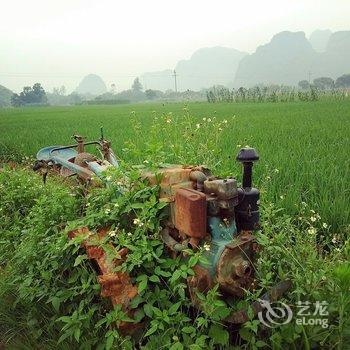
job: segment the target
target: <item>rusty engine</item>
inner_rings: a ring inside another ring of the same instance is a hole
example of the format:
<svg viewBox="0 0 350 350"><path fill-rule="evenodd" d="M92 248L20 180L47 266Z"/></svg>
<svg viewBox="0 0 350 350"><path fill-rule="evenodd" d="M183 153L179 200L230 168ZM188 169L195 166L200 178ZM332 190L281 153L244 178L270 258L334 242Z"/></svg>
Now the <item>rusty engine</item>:
<svg viewBox="0 0 350 350"><path fill-rule="evenodd" d="M254 259L257 246L252 232L259 228L259 191L252 186L252 164L260 158L254 148L241 148L236 159L243 164L242 186L238 186L237 180L233 177L219 178L213 175L210 170L202 166L185 166L177 165L161 168L156 173L144 171L143 175L151 185L160 184L160 201L166 202L167 218L160 236L170 253L174 257L184 253L188 249L202 249L206 264L199 263L193 267L195 274L187 280L191 299L195 305L199 306L195 291L198 290L204 293L218 283L221 294L239 298L244 297L245 291L254 288ZM46 168L45 176L50 167L63 176L77 175L81 181L90 182L94 176L102 177L107 167L118 167L118 162L109 144L103 137L102 129L100 140L85 143L82 137L76 136L77 145L46 147L38 152L34 169ZM110 261L98 243L109 232L104 228L96 233L90 232L86 226L69 232L69 238L84 235L85 239L83 245L89 258L96 262L99 270L98 280L101 286L101 296L110 298L113 305L120 304L127 313L132 316L132 312L129 308L130 302L138 293L137 286L132 283L132 279L124 272L115 272L115 266L122 263L129 250L124 248L116 252L122 259ZM284 281L273 288L260 299L275 300L291 286L289 281ZM245 310L229 315L227 322L242 323L248 319ZM98 145L103 159L99 160L93 155L85 152L84 147L88 145ZM130 333L138 326L124 321L118 326L124 333ZM257 302L251 306L256 314L261 309L262 305Z"/></svg>

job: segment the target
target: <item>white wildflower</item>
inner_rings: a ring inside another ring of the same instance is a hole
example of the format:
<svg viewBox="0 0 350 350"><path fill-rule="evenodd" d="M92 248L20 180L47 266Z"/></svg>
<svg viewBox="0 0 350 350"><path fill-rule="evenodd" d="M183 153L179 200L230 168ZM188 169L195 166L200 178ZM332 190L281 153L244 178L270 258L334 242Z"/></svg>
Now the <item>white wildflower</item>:
<svg viewBox="0 0 350 350"><path fill-rule="evenodd" d="M132 236L132 234L133 233L129 232L128 231L127 236L131 237L129 236Z"/></svg>
<svg viewBox="0 0 350 350"><path fill-rule="evenodd" d="M219 127L218 130L220 131L224 130L223 129Z"/></svg>
<svg viewBox="0 0 350 350"><path fill-rule="evenodd" d="M137 218L136 217L133 221L134 224L136 225L140 224L141 221Z"/></svg>
<svg viewBox="0 0 350 350"><path fill-rule="evenodd" d="M205 116L202 120L205 121L206 121L206 120Z"/></svg>
<svg viewBox="0 0 350 350"><path fill-rule="evenodd" d="M119 207L119 205L120 204L116 203L115 202L114 207L118 208L116 207Z"/></svg>
<svg viewBox="0 0 350 350"><path fill-rule="evenodd" d="M200 128L200 124L198 124L200 123L196 124L196 128L199 129Z"/></svg>
<svg viewBox="0 0 350 350"><path fill-rule="evenodd" d="M307 234L311 235L315 235L316 233L316 229L312 227L306 231L309 233Z"/></svg>
<svg viewBox="0 0 350 350"><path fill-rule="evenodd" d="M111 176L107 176L106 179L108 181L109 181L113 178Z"/></svg>
<svg viewBox="0 0 350 350"><path fill-rule="evenodd" d="M167 123L171 123L171 119L169 118L167 119L166 120Z"/></svg>
<svg viewBox="0 0 350 350"><path fill-rule="evenodd" d="M223 123L226 124L229 122L225 119L224 121L223 119Z"/></svg>
<svg viewBox="0 0 350 350"><path fill-rule="evenodd" d="M337 243L337 239L336 236L333 236L332 241L333 244L336 244Z"/></svg>
<svg viewBox="0 0 350 350"><path fill-rule="evenodd" d="M207 121L210 122L212 121L211 118L208 118Z"/></svg>
<svg viewBox="0 0 350 350"><path fill-rule="evenodd" d="M314 222L318 219L316 217L312 216L311 216L310 220L313 222Z"/></svg>
<svg viewBox="0 0 350 350"><path fill-rule="evenodd" d="M111 210L108 208L106 209L105 210L105 214L109 214Z"/></svg>
<svg viewBox="0 0 350 350"><path fill-rule="evenodd" d="M328 227L327 223L324 222L322 225L323 228L327 229Z"/></svg>
<svg viewBox="0 0 350 350"><path fill-rule="evenodd" d="M116 236L116 232L115 231L111 231L110 233L109 231L109 236L111 237L115 237Z"/></svg>
<svg viewBox="0 0 350 350"><path fill-rule="evenodd" d="M283 201L284 197L283 195L282 195L280 195L280 199L282 199Z"/></svg>
<svg viewBox="0 0 350 350"><path fill-rule="evenodd" d="M208 243L204 243L204 245L203 246L206 251L210 251L210 244Z"/></svg>

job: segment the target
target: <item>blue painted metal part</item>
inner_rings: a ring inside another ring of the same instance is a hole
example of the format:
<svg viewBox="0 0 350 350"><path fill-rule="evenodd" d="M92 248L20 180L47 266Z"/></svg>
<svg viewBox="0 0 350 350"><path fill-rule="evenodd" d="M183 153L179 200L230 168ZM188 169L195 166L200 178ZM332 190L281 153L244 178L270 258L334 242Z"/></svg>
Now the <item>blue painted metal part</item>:
<svg viewBox="0 0 350 350"><path fill-rule="evenodd" d="M95 173L98 177L103 178L103 173L107 168L106 164L101 165L94 161L88 163L87 161L88 169L80 166L70 161L72 159L76 157L79 153L74 149L72 148L56 149L64 146L60 146L51 146L43 148L37 153L37 159L39 160L50 161L56 164L60 164L64 168L68 169L75 174L79 174L83 176L87 179L92 177ZM119 165L114 153L110 150L107 161L114 167L118 167Z"/></svg>
<svg viewBox="0 0 350 350"><path fill-rule="evenodd" d="M58 156L63 159L67 160L73 158L78 154L77 151L71 148L61 150L57 150L52 152L55 148L64 147L62 146L50 146L48 147L42 148L37 154L36 156L38 160L43 160L47 161L52 160L53 155L54 156Z"/></svg>
<svg viewBox="0 0 350 350"><path fill-rule="evenodd" d="M54 163L62 165L62 167L66 168L73 172L74 173L82 175L86 178L90 178L93 176L93 172L74 163L64 158L57 156L52 156L51 159Z"/></svg>
<svg viewBox="0 0 350 350"><path fill-rule="evenodd" d="M218 217L208 217L208 223L210 234L212 239L210 243L210 249L204 254L208 261L208 265L205 266L209 271L212 277L215 276L218 261L224 249L227 244L231 243L235 235L237 235L237 229L235 221L233 218L229 219L229 222L224 222Z"/></svg>
<svg viewBox="0 0 350 350"><path fill-rule="evenodd" d="M105 170L106 172L107 166L98 164L97 162L93 161L92 162L88 162L88 168L93 172L99 177L101 178L103 177L103 173Z"/></svg>

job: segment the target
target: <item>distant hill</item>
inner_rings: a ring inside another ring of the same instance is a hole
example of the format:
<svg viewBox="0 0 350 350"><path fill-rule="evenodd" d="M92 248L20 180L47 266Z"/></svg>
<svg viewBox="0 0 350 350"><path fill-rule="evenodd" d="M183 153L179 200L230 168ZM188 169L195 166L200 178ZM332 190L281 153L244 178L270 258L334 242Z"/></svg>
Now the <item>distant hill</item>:
<svg viewBox="0 0 350 350"><path fill-rule="evenodd" d="M90 74L86 76L85 76L80 83L76 89L76 93L83 95L100 95L106 92L107 90L106 84L104 82L100 76L94 74Z"/></svg>
<svg viewBox="0 0 350 350"><path fill-rule="evenodd" d="M234 83L236 87L242 86L249 87L259 83L270 84L275 84L296 85L301 79L307 79L309 72L316 57L316 53L307 39L304 32L290 32L287 31L276 34L268 44L258 47L256 52L243 58L240 63L237 71Z"/></svg>
<svg viewBox="0 0 350 350"><path fill-rule="evenodd" d="M332 32L328 29L324 30L316 30L312 32L309 38L309 40L314 50L318 52L323 52L326 50L330 36L332 35Z"/></svg>
<svg viewBox="0 0 350 350"><path fill-rule="evenodd" d="M213 85L227 85L232 84L239 62L247 53L232 48L220 47L213 47L209 48L203 48L194 52L190 59L186 60L182 60L178 62L175 68L178 78L178 91L193 90L199 90L203 88L207 88ZM174 89L174 85L173 70L168 70L157 72L146 73L141 77L143 82L148 88L161 90Z"/></svg>
<svg viewBox="0 0 350 350"><path fill-rule="evenodd" d="M258 47L254 53L243 58L240 63L237 71L234 83L235 87L243 86L248 87L261 83L268 84L275 84L296 85L301 80L311 78L311 80L318 77L327 76L335 79L341 75L350 72L350 31L344 31L331 34L324 52L317 52L306 38L304 32L283 32L276 34L268 44Z"/></svg>
<svg viewBox="0 0 350 350"><path fill-rule="evenodd" d="M334 79L344 74L350 73L350 31L340 31L332 34L329 39L325 52L320 54L319 58L317 62L315 62L315 67L322 72L322 76L329 76Z"/></svg>
<svg viewBox="0 0 350 350"><path fill-rule="evenodd" d="M167 70L152 72L145 73L141 76L141 80L144 85L144 89L149 89L165 91L169 89L174 89L174 85L173 70L167 69Z"/></svg>
<svg viewBox="0 0 350 350"><path fill-rule="evenodd" d="M11 105L11 98L13 94L13 92L5 87L1 85L0 86L0 107L7 107Z"/></svg>

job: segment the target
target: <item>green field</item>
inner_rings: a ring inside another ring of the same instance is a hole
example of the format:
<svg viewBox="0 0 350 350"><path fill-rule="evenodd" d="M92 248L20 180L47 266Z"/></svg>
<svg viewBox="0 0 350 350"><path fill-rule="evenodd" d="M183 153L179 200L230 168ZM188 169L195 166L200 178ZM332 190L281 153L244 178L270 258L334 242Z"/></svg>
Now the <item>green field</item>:
<svg viewBox="0 0 350 350"><path fill-rule="evenodd" d="M217 143L217 161L221 161L217 167L222 171L240 176L240 170L234 159L239 147L247 145L254 147L258 150L261 160L255 168L255 181L258 186L264 185L263 201L273 201L288 213L297 215L302 200L321 215L322 221L330 225L333 232L339 231L349 224L350 213L349 198L350 177L349 166L350 101L328 101L288 103L257 103L225 104L191 103L186 106L195 123L204 123L203 118L212 118L234 120L230 127L224 130ZM78 133L89 138L98 138L100 125L104 125L106 137L112 141L113 147L118 156L127 161L138 161L147 160L147 154L137 159L131 159L130 154L123 152L126 140L134 140L141 145L147 143L153 117L171 113L175 117L168 128L174 127L173 143L180 143L184 141L176 130L176 117L181 118L184 114L184 104L137 104L139 105L59 107L14 109L0 109L0 156L5 159L17 159L23 156L33 156L42 147L54 144L68 144L73 134ZM135 119L141 123L141 134L136 135L132 124ZM201 162L201 151L198 146L198 157L190 157ZM168 162L174 161L174 157L169 153ZM168 132L164 138L173 137ZM137 116L131 119L131 113Z"/></svg>
<svg viewBox="0 0 350 350"><path fill-rule="evenodd" d="M146 104L115 106L89 106L49 108L0 109L0 301L0 346L10 349L169 349L173 350L238 349L255 350L260 349L348 349L350 330L350 310L349 169L350 101L320 101L303 103L171 104ZM261 159L254 168L254 182L261 192L261 229L254 234L259 250L253 264L257 286L242 299L228 298L215 288L199 296L201 308L193 308L186 281L193 276L195 265L200 261L203 250L188 249L185 259L171 259L158 235L164 220L164 204L158 200L159 188L140 181L140 172L123 164L119 170L111 169L109 186L87 189L80 185L69 186L60 177L50 176L44 186L39 174L34 173L29 166L40 148L50 145L72 143L71 136L78 133L90 139L98 139L101 124L105 129L105 137L111 140L116 154L128 164L140 164L148 168L161 163L206 164L218 175L235 175L240 181L242 170L235 158L240 148L247 145L257 148ZM137 296L129 302L133 319L128 321L142 324L141 339L124 337L116 327L127 316L118 304L112 309L106 299L101 297L101 289L93 266L79 240L69 241L67 233L79 227L88 227L91 231L104 227L113 229L98 246L109 251L108 260L120 259L119 248L128 248L126 260L121 264L137 288ZM316 304L325 301L330 313L320 321L327 322L326 327L309 323L298 324L295 318L270 329L255 318L248 321L237 330L226 321L226 316L236 309L246 308L272 286L290 279L292 289L281 298L296 311L299 302L308 302L316 312ZM120 186L128 186L122 195ZM24 159L21 165L12 164ZM11 160L10 166L1 166Z"/></svg>

